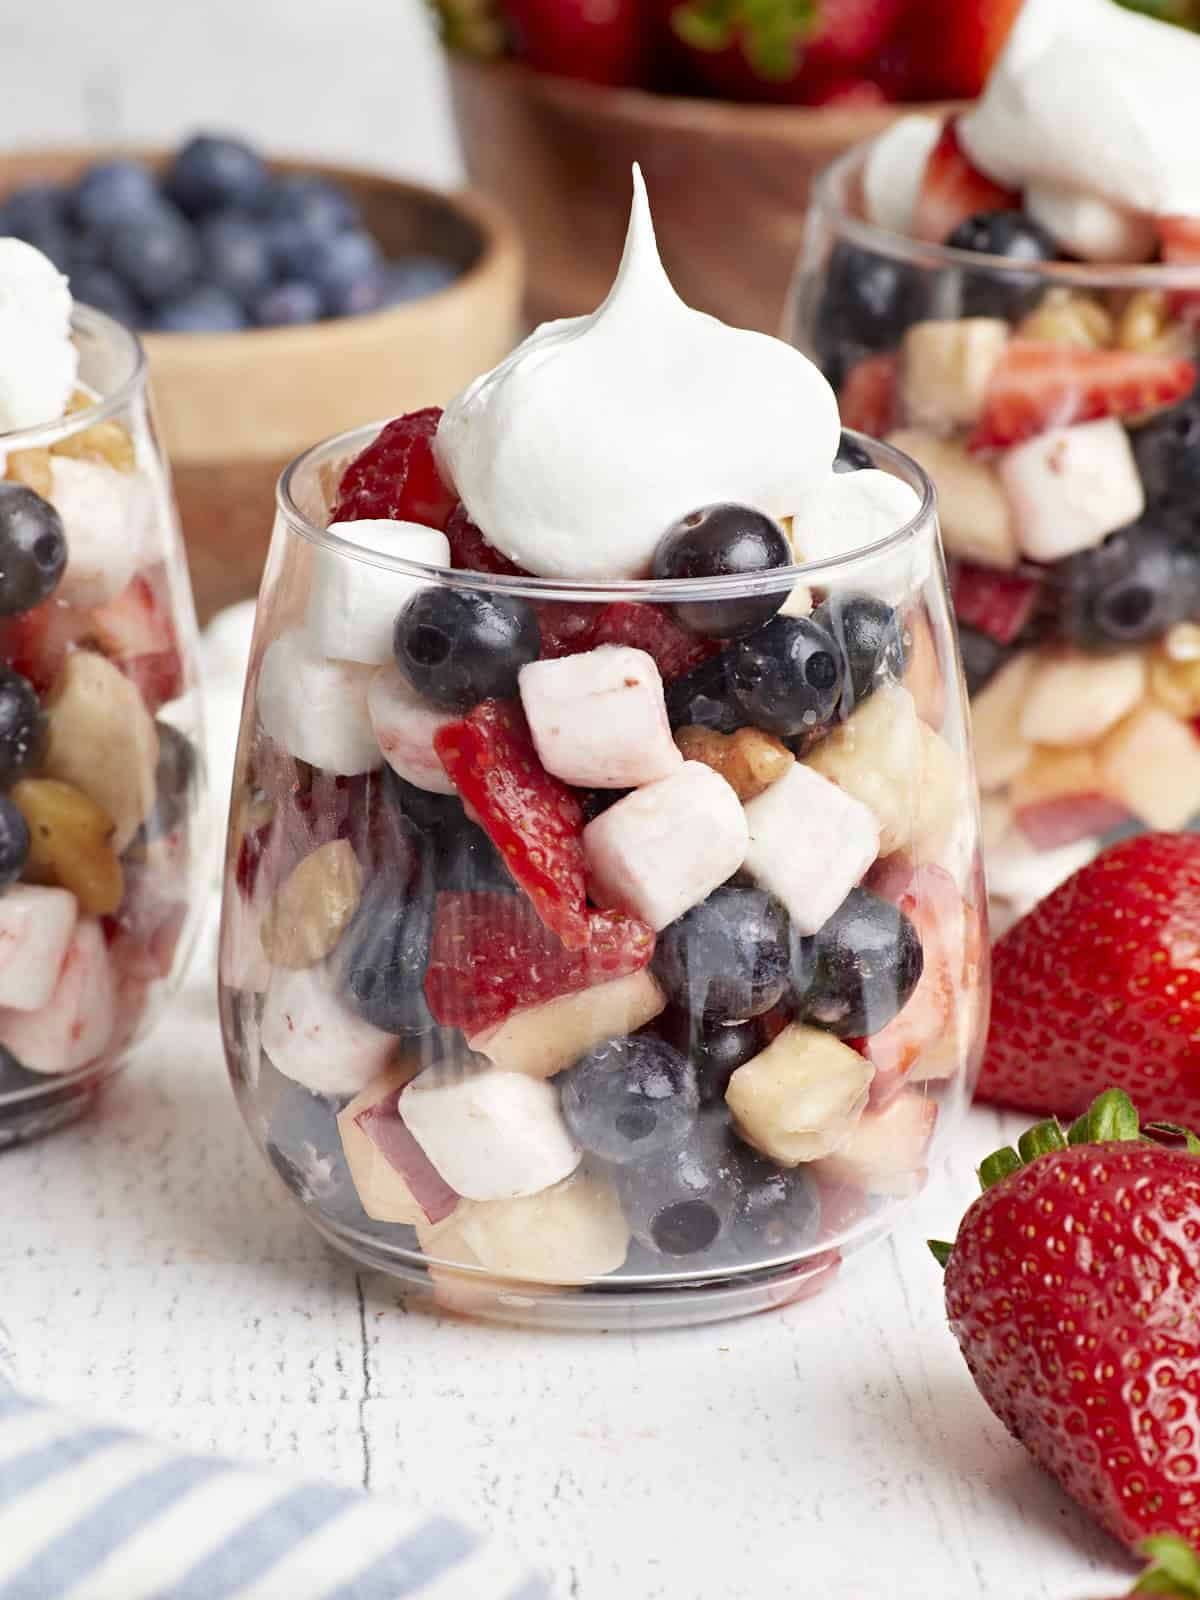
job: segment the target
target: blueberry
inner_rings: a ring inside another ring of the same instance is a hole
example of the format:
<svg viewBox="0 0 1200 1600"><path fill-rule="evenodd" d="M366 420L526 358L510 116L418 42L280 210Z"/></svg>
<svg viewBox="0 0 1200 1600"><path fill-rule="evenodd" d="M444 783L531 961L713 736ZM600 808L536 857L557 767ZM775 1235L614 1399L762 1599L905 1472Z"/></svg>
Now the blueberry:
<svg viewBox="0 0 1200 1600"><path fill-rule="evenodd" d="M866 595L835 593L813 612L812 621L827 631L840 648L847 670L844 676L841 715L847 717L857 704L868 698L882 682L901 680L905 667L905 642L900 620L895 610L879 599Z"/></svg>
<svg viewBox="0 0 1200 1600"><path fill-rule="evenodd" d="M966 624L960 624L958 630L960 648L968 692L972 697L980 691L1013 653L1012 648L995 640L980 630Z"/></svg>
<svg viewBox="0 0 1200 1600"><path fill-rule="evenodd" d="M607 789L590 788L576 790L585 824L600 816L632 791L628 789Z"/></svg>
<svg viewBox="0 0 1200 1600"><path fill-rule="evenodd" d="M273 326L306 324L318 320L322 313L321 295L313 285L297 279L288 279L278 283L256 298L251 309L254 322L261 326Z"/></svg>
<svg viewBox="0 0 1200 1600"><path fill-rule="evenodd" d="M419 1036L436 1026L425 1001L424 980L432 942L433 874L425 871L412 889L399 875L384 870L369 879L358 908L339 944L337 957L344 992L349 1005L371 1025L400 1036Z"/></svg>
<svg viewBox="0 0 1200 1600"><path fill-rule="evenodd" d="M207 281L249 306L271 284L274 273L266 232L257 220L238 212L226 212L211 216L201 223L198 230L202 274Z"/></svg>
<svg viewBox="0 0 1200 1600"><path fill-rule="evenodd" d="M53 593L62 575L67 559L67 544L61 519L56 509L30 489L20 485L0 482L0 616L13 615L36 607Z"/></svg>
<svg viewBox="0 0 1200 1600"><path fill-rule="evenodd" d="M833 464L833 470L840 473L857 471L871 468L874 464L868 451L843 430L838 451Z"/></svg>
<svg viewBox="0 0 1200 1600"><path fill-rule="evenodd" d="M338 289L331 290L323 299L324 314L329 317L357 316L379 310L383 304L383 281L380 274L374 273L365 276Z"/></svg>
<svg viewBox="0 0 1200 1600"><path fill-rule="evenodd" d="M136 294L152 306L182 295L195 281L199 266L199 255L194 231L179 214L164 207L149 215L128 219L114 226L107 239L108 264Z"/></svg>
<svg viewBox="0 0 1200 1600"><path fill-rule="evenodd" d="M26 678L11 668L0 665L0 782L8 782L32 761L39 751L44 736L46 719L35 690Z"/></svg>
<svg viewBox="0 0 1200 1600"><path fill-rule="evenodd" d="M458 825L441 831L436 844L435 873L438 890L467 892L484 891L515 892L515 883L500 854L484 830L469 821L459 807Z"/></svg>
<svg viewBox="0 0 1200 1600"><path fill-rule="evenodd" d="M466 820L462 805L457 796L437 793L423 789L402 778L386 765L381 770L384 795L393 811L406 819L432 842L436 842L443 834L456 832Z"/></svg>
<svg viewBox="0 0 1200 1600"><path fill-rule="evenodd" d="M337 314L347 303L347 297L357 288L365 284L372 284L376 296L375 305L379 303L380 287L379 274L382 258L379 246L371 236L360 230L314 238L307 255L304 277L320 291L327 314Z"/></svg>
<svg viewBox="0 0 1200 1600"><path fill-rule="evenodd" d="M827 727L836 715L845 690L846 668L837 640L814 619L777 616L758 632L738 644L732 652L731 680L736 697L748 722L784 738L813 737Z"/></svg>
<svg viewBox="0 0 1200 1600"><path fill-rule="evenodd" d="M45 1075L35 1074L23 1066L15 1055L4 1046L0 1046L0 1100L6 1093L45 1084Z"/></svg>
<svg viewBox="0 0 1200 1600"><path fill-rule="evenodd" d="M766 1039L761 1022L755 1018L728 1024L706 1024L679 1007L672 1007L654 1023L655 1030L679 1051L690 1058L695 1068L701 1106L722 1103L733 1071L765 1049Z"/></svg>
<svg viewBox="0 0 1200 1600"><path fill-rule="evenodd" d="M924 289L919 271L904 262L845 243L838 243L829 260L817 322L818 353L824 361L832 358L842 364L847 346L856 356L896 348L908 327L924 314Z"/></svg>
<svg viewBox="0 0 1200 1600"><path fill-rule="evenodd" d="M754 1254L780 1255L799 1251L813 1243L819 1231L821 1218L820 1197L815 1182L803 1168L781 1169L733 1135L728 1158L735 1196L733 1239Z"/></svg>
<svg viewBox="0 0 1200 1600"><path fill-rule="evenodd" d="M250 208L256 205L266 192L271 178L260 156L243 142L231 138L202 134L191 138L177 153L168 171L165 185L177 205L190 216L197 217L231 206Z"/></svg>
<svg viewBox="0 0 1200 1600"><path fill-rule="evenodd" d="M72 209L77 222L87 229L107 229L120 222L142 217L157 210L163 204L156 181L149 170L137 160L115 159L95 164L85 172L76 185L72 200Z"/></svg>
<svg viewBox="0 0 1200 1600"><path fill-rule="evenodd" d="M358 227L360 220L359 208L350 193L341 185L315 174L295 173L282 176L272 183L261 199L260 212L268 221L294 223L310 237L328 236Z"/></svg>
<svg viewBox="0 0 1200 1600"><path fill-rule="evenodd" d="M674 1148L688 1138L700 1101L695 1068L679 1051L649 1033L629 1038L609 1039L586 1053L561 1077L563 1117L580 1145L602 1159L624 1165Z"/></svg>
<svg viewBox="0 0 1200 1600"><path fill-rule="evenodd" d="M748 721L735 697L731 675L732 657L730 652L724 652L702 663L687 674L666 684L665 697L670 724L673 729L684 726L699 726L730 734Z"/></svg>
<svg viewBox="0 0 1200 1600"><path fill-rule="evenodd" d="M7 889L20 878L28 859L30 840L28 828L24 816L8 796L0 794L0 892ZM0 759L2 759L3 731L0 729ZM3 690L0 688L0 715L3 711Z"/></svg>
<svg viewBox="0 0 1200 1600"><path fill-rule="evenodd" d="M13 236L34 247L49 260L61 272L68 272L71 260L71 236L68 229L55 223L44 226L24 228L19 235L13 230Z"/></svg>
<svg viewBox="0 0 1200 1600"><path fill-rule="evenodd" d="M1168 628L1200 610L1200 575L1197 554L1168 532L1141 521L1117 531L1098 547L1074 554L1055 568L1062 630L1070 640L1085 649L1097 652L1124 649L1160 638Z"/></svg>
<svg viewBox="0 0 1200 1600"><path fill-rule="evenodd" d="M908 1001L923 971L923 948L913 924L896 906L867 890L856 887L811 940L812 970L793 997L799 1013L809 1022L842 1038L866 1037L877 1032L891 1021Z"/></svg>
<svg viewBox="0 0 1200 1600"><path fill-rule="evenodd" d="M225 333L239 331L247 325L246 315L239 301L227 291L214 285L196 285L184 293L161 304L149 322L154 331L189 334L202 333Z"/></svg>
<svg viewBox="0 0 1200 1600"><path fill-rule="evenodd" d="M149 840L169 835L186 822L197 778L198 756L195 745L173 725L156 719L155 726L158 738L158 758L155 771L155 800L144 824L144 837Z"/></svg>
<svg viewBox="0 0 1200 1600"><path fill-rule="evenodd" d="M1187 400L1159 414L1130 433L1131 441L1147 497L1152 506L1187 517L1194 516L1200 503L1200 391L1198 387Z"/></svg>
<svg viewBox="0 0 1200 1600"><path fill-rule="evenodd" d="M273 220L268 218L263 221L263 237L272 271L280 279L306 281L305 272L309 252L313 242L313 233L300 222L286 219Z"/></svg>
<svg viewBox="0 0 1200 1600"><path fill-rule="evenodd" d="M402 304L440 292L450 286L461 274L461 270L454 262L431 256L410 256L385 264L382 273L382 304L387 305Z"/></svg>
<svg viewBox="0 0 1200 1600"><path fill-rule="evenodd" d="M631 1230L638 1242L658 1254L672 1258L709 1258L720 1253L734 1222L737 1202L735 1164L726 1117L714 1107L700 1114L684 1144L617 1169L618 1192Z"/></svg>
<svg viewBox="0 0 1200 1600"><path fill-rule="evenodd" d="M789 966L789 928L787 915L781 903L760 889L722 886L666 928L659 937L654 968L671 1002L694 1018L712 1022L740 1021L761 1014L776 1005L785 991Z"/></svg>
<svg viewBox="0 0 1200 1600"><path fill-rule="evenodd" d="M519 669L539 657L540 632L534 608L524 600L449 589L425 588L412 597L396 617L393 645L397 668L414 689L440 707L465 711L484 699L510 697L516 693Z"/></svg>
<svg viewBox="0 0 1200 1600"><path fill-rule="evenodd" d="M717 503L694 511L678 521L661 536L653 555L652 572L656 579L675 579L752 575L793 564L792 551L782 528L762 512L736 503ZM764 595L680 604L672 609L677 622L691 634L720 638L742 637L762 626L776 612L786 596L786 588Z"/></svg>
<svg viewBox="0 0 1200 1600"><path fill-rule="evenodd" d="M65 227L68 194L60 185L48 183L33 183L16 188L0 206L0 231L30 242L30 233Z"/></svg>
<svg viewBox="0 0 1200 1600"><path fill-rule="evenodd" d="M75 300L101 311L130 327L138 327L142 319L141 310L135 297L116 274L105 266L72 267L69 275L71 292Z"/></svg>
<svg viewBox="0 0 1200 1600"><path fill-rule="evenodd" d="M1059 253L1055 239L1025 212L1009 210L976 213L958 225L944 241L948 247L1032 265L1054 260ZM958 314L963 317L994 317L1018 319L1029 311L1042 292L1038 275L990 270L982 261L978 268L962 273L956 280Z"/></svg>

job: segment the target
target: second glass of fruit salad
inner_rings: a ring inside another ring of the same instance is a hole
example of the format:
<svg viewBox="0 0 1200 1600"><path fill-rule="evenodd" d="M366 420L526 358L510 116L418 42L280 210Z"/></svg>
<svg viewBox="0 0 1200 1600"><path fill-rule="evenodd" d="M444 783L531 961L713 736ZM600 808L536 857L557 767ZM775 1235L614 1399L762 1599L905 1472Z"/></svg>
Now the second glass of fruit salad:
<svg viewBox="0 0 1200 1600"><path fill-rule="evenodd" d="M614 292L594 316L547 327L453 403L321 444L285 472L252 653L229 836L221 959L221 1013L234 1086L253 1134L311 1220L336 1245L461 1311L560 1325L697 1322L783 1304L819 1286L854 1246L889 1231L969 1097L987 1011L987 945L965 709L928 480L901 454L840 433L832 392L807 360L782 342L728 328L683 306L663 276L641 197Z"/></svg>
<svg viewBox="0 0 1200 1600"><path fill-rule="evenodd" d="M1090 856L1114 830L1184 828L1200 811L1200 404L1196 386L1200 288L1200 186L1173 156L1179 75L1200 72L1200 40L1097 0L1028 0L982 102L948 122L915 115L831 167L817 193L794 304L794 334L838 389L844 422L883 437L919 460L935 481L972 707L990 889L1003 916L1019 911Z"/></svg>

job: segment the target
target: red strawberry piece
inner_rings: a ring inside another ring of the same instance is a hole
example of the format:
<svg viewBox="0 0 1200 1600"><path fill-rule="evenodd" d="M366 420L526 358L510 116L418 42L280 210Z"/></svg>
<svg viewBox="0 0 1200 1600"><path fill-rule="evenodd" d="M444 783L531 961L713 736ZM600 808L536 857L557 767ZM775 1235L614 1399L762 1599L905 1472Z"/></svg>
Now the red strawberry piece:
<svg viewBox="0 0 1200 1600"><path fill-rule="evenodd" d="M533 603L539 624L541 643L540 656L544 659L555 659L590 649L595 642L594 635L598 614L597 607L583 603L542 601Z"/></svg>
<svg viewBox="0 0 1200 1600"><path fill-rule="evenodd" d="M1074 1114L1084 1109L1097 1092L1112 1083L1126 1090L1148 1116L1188 1122L1200 1109L1200 835L1146 834L1114 845L1055 890L999 940L994 949L992 1023L978 1092L982 1098L1054 1114Z"/></svg>
<svg viewBox="0 0 1200 1600"><path fill-rule="evenodd" d="M916 239L941 244L959 224L979 212L1019 209L1020 195L995 183L972 164L959 140L955 118L949 118L927 163L919 191L913 227Z"/></svg>
<svg viewBox="0 0 1200 1600"><path fill-rule="evenodd" d="M1011 643L1029 623L1036 609L1042 588L1042 580L960 561L954 568L951 585L955 611L959 624L973 626L1001 644Z"/></svg>
<svg viewBox="0 0 1200 1600"><path fill-rule="evenodd" d="M459 569L510 576L530 576L525 570L511 561L487 541L482 532L466 513L465 507L459 502L455 506L444 528L450 546L452 566Z"/></svg>
<svg viewBox="0 0 1200 1600"><path fill-rule="evenodd" d="M1193 264L1200 265L1200 218L1168 215L1157 218L1162 257L1165 262L1184 265Z"/></svg>
<svg viewBox="0 0 1200 1600"><path fill-rule="evenodd" d="M849 77L836 77L810 86L806 103L813 106L838 107L849 109L866 109L888 104L889 96L879 82L863 76Z"/></svg>
<svg viewBox="0 0 1200 1600"><path fill-rule="evenodd" d="M470 1037L498 1024L513 1012L637 972L649 964L656 938L648 926L619 912L588 912L590 938L586 948L570 950L542 923L528 898L494 891L446 892L438 894L425 991L430 1010L440 1024L459 1027Z"/></svg>
<svg viewBox="0 0 1200 1600"><path fill-rule="evenodd" d="M53 598L38 607L21 614L0 618L0 660L27 678L39 693L47 693L56 680L66 654L90 635L90 621L88 612L64 605Z"/></svg>
<svg viewBox="0 0 1200 1600"><path fill-rule="evenodd" d="M838 398L843 426L877 438L884 436L893 424L900 358L894 352L865 357L849 371L843 381Z"/></svg>
<svg viewBox="0 0 1200 1600"><path fill-rule="evenodd" d="M666 610L648 603L621 601L606 606L598 615L588 649L602 644L623 645L642 650L654 658L664 681L670 681L687 673L719 651L722 645L716 641L699 639L685 631Z"/></svg>
<svg viewBox="0 0 1200 1600"><path fill-rule="evenodd" d="M160 566L152 571L137 574L123 592L105 605L93 608L90 618L90 632L103 651L138 687L148 708L153 712L182 693L185 686L184 665L174 629L165 569Z"/></svg>
<svg viewBox="0 0 1200 1600"><path fill-rule="evenodd" d="M435 406L391 420L343 472L330 522L379 519L410 521L443 530L458 500L441 479L433 454L433 441L442 412Z"/></svg>
<svg viewBox="0 0 1200 1600"><path fill-rule="evenodd" d="M517 53L539 71L614 86L632 86L646 82L653 59L653 30L643 0L610 0L602 7L589 0L501 0L500 8L513 33Z"/></svg>
<svg viewBox="0 0 1200 1600"><path fill-rule="evenodd" d="M973 99L981 93L993 65L1003 48L1023 0L911 0L898 42L911 52L912 63L906 85L908 99Z"/></svg>
<svg viewBox="0 0 1200 1600"><path fill-rule="evenodd" d="M400 1173L417 1203L431 1224L440 1222L453 1213L460 1197L445 1181L434 1167L401 1118L398 1103L402 1088L397 1088L356 1116L355 1122L381 1153L390 1166Z"/></svg>
<svg viewBox="0 0 1200 1600"><path fill-rule="evenodd" d="M953 1245L932 1245L945 1267L945 1302L949 1322L980 1395L1017 1440L1102 1527L1132 1550L1148 1535L1170 1533L1194 1542L1200 1534L1200 1233L1200 1159L1188 1150L1140 1140L1137 1114L1125 1094L1109 1091L1065 1135L1057 1123L1045 1123L1023 1135L1018 1148L995 1152L979 1168L984 1193L968 1210Z"/></svg>
<svg viewBox="0 0 1200 1600"><path fill-rule="evenodd" d="M585 868L582 840L583 818L579 801L569 787L543 769L519 705L490 699L481 703L466 718L438 729L433 746L459 794L499 850L513 878L529 896L538 915L568 949L583 949L593 936L586 905Z"/></svg>
<svg viewBox="0 0 1200 1600"><path fill-rule="evenodd" d="M983 414L968 442L971 450L1007 449L1049 429L1107 417L1132 418L1178 403L1190 394L1196 383L1196 367L1190 360L1164 352L1078 349L1058 343L1013 338L992 375Z"/></svg>
<svg viewBox="0 0 1200 1600"><path fill-rule="evenodd" d="M1102 793L1087 792L1060 796L1035 802L1016 808L1015 821L1029 840L1038 850L1051 850L1088 838L1097 838L1128 820L1130 815L1126 808Z"/></svg>

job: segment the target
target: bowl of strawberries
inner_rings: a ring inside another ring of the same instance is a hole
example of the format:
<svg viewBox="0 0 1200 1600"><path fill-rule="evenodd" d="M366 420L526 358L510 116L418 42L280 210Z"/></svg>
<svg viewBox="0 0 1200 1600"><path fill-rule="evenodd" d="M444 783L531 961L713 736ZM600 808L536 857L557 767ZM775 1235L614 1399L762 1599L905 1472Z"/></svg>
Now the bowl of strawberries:
<svg viewBox="0 0 1200 1600"><path fill-rule="evenodd" d="M576 314L597 304L625 226L629 163L640 160L657 203L658 236L665 266L685 300L737 324L777 333L802 233L811 180L828 161L855 142L879 132L909 103L965 100L977 94L1020 5L1020 0L619 0L600 8L581 0L436 0L449 53L452 91L468 168L476 185L504 199L525 236L530 262L527 309L533 320Z"/></svg>

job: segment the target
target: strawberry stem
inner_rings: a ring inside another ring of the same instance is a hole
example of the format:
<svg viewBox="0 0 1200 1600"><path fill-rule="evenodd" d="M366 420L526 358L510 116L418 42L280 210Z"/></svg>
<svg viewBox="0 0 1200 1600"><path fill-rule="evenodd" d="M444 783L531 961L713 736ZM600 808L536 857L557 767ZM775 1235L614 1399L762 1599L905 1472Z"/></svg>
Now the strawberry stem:
<svg viewBox="0 0 1200 1600"><path fill-rule="evenodd" d="M1022 1163L1027 1165L1040 1156L1055 1151L1065 1150L1068 1146L1068 1141L1057 1119L1049 1119L1036 1125L1021 1135L1017 1147Z"/></svg>
<svg viewBox="0 0 1200 1600"><path fill-rule="evenodd" d="M982 1191L986 1191L1020 1169L1024 1163L1016 1150L1009 1146L1004 1147L985 1158L978 1170L978 1177Z"/></svg>
<svg viewBox="0 0 1200 1600"><path fill-rule="evenodd" d="M1153 1563L1135 1585L1130 1594L1151 1594L1200 1597L1200 1558L1187 1542L1175 1535L1161 1534L1146 1538L1138 1548Z"/></svg>
<svg viewBox="0 0 1200 1600"><path fill-rule="evenodd" d="M787 81L799 65L803 42L812 33L816 20L816 0L689 0L670 11L670 26L677 36L693 49L716 53L738 43L746 62L764 80Z"/></svg>
<svg viewBox="0 0 1200 1600"><path fill-rule="evenodd" d="M1070 1145L1132 1140L1139 1138L1139 1118L1133 1103L1124 1091L1110 1088L1097 1096L1088 1109L1073 1123L1068 1136Z"/></svg>
<svg viewBox="0 0 1200 1600"><path fill-rule="evenodd" d="M928 1246L935 1259L944 1269L947 1264L953 1248L952 1242L933 1240L927 1240Z"/></svg>

